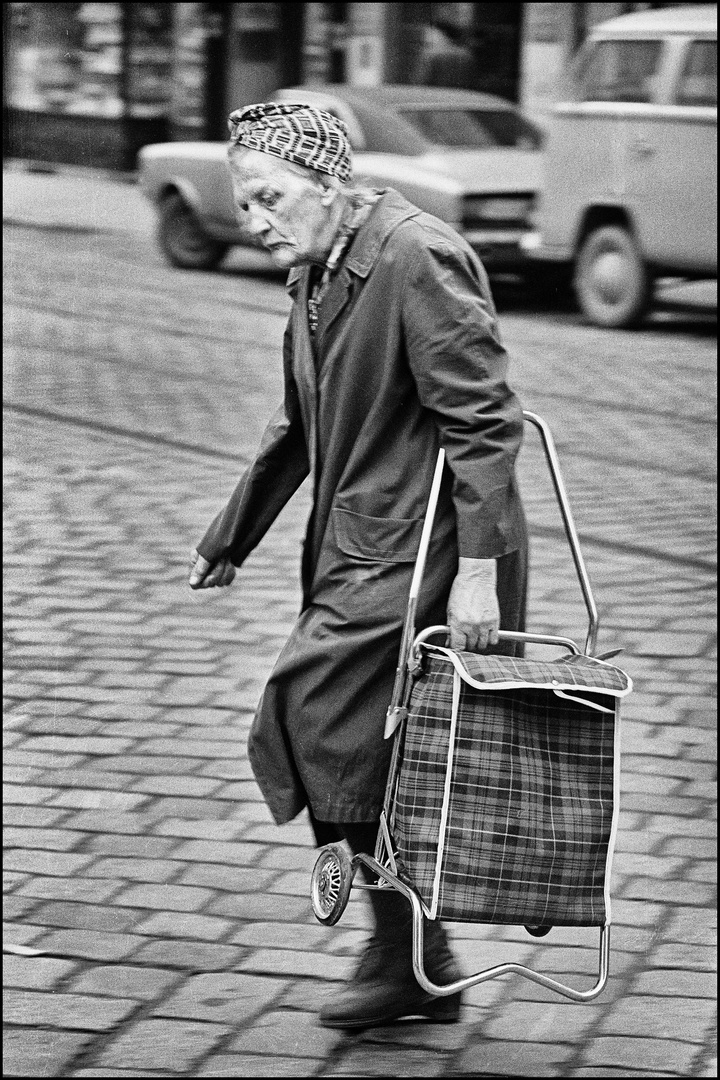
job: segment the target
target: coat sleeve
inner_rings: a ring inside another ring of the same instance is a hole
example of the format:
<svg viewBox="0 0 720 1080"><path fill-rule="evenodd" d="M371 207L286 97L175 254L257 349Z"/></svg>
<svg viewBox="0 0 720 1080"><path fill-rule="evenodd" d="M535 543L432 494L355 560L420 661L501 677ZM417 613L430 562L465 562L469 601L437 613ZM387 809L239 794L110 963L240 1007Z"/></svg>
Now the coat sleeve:
<svg viewBox="0 0 720 1080"><path fill-rule="evenodd" d="M453 500L456 513L459 556L471 558L497 558L519 548L525 543L525 524L517 487L514 464L522 440L524 424L521 405L507 383L508 358L499 335L489 287L484 270L472 253L442 237L427 239L415 249L405 280L402 304L403 332L411 368L422 404L434 414L453 478Z"/></svg>
<svg viewBox="0 0 720 1080"><path fill-rule="evenodd" d="M300 413L297 390L291 369L292 333L290 322L285 333L283 350L285 378L284 400L266 427L256 457L238 483L225 508L216 517L197 547L200 554L212 563L227 554L234 565L239 567L263 537L275 519L310 471L307 447Z"/></svg>

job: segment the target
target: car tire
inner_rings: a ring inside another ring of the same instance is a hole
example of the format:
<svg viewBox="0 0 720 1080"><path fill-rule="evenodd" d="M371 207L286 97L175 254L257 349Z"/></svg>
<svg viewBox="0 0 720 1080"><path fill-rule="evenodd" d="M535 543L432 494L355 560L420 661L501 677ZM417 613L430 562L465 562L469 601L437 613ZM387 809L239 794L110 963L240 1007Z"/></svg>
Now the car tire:
<svg viewBox="0 0 720 1080"><path fill-rule="evenodd" d="M158 241L163 252L168 260L173 266L190 269L212 269L218 265L229 249L229 245L213 239L204 232L198 223L194 213L185 200L178 192L171 192L164 197L160 204L159 211Z"/></svg>
<svg viewBox="0 0 720 1080"><path fill-rule="evenodd" d="M650 272L633 237L627 229L619 225L604 225L590 232L582 242L578 253L575 270L574 285L578 303L582 312L592 324L609 328L621 328L634 326L640 322L650 306L653 282Z"/></svg>
<svg viewBox="0 0 720 1080"><path fill-rule="evenodd" d="M572 284L572 271L568 268L552 265L542 264L527 270L524 274L524 284L529 297L534 304L546 309L564 311L574 308L575 300Z"/></svg>

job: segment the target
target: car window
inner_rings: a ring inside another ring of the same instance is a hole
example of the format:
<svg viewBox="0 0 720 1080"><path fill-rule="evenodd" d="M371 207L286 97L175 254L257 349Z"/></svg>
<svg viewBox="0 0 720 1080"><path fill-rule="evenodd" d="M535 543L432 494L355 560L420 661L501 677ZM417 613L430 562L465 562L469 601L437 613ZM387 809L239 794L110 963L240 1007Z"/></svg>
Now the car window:
<svg viewBox="0 0 720 1080"><path fill-rule="evenodd" d="M428 148L427 141L421 137L420 133L394 111L390 109L353 101L352 105L353 111L362 129L364 138L364 149L369 152L378 153L389 153L414 156L427 152Z"/></svg>
<svg viewBox="0 0 720 1080"><path fill-rule="evenodd" d="M676 88L675 103L683 105L717 105L717 46L715 41L703 40L691 42L688 48L687 57Z"/></svg>
<svg viewBox="0 0 720 1080"><path fill-rule="evenodd" d="M485 148L508 147L532 150L539 149L543 140L540 129L511 110L497 109L398 109L401 116L412 124L430 143L456 148Z"/></svg>
<svg viewBox="0 0 720 1080"><path fill-rule="evenodd" d="M631 41L609 40L596 43L587 53L577 73L578 101L636 102L651 102L654 98L657 86L656 80L662 51L662 42L658 40L635 40Z"/></svg>

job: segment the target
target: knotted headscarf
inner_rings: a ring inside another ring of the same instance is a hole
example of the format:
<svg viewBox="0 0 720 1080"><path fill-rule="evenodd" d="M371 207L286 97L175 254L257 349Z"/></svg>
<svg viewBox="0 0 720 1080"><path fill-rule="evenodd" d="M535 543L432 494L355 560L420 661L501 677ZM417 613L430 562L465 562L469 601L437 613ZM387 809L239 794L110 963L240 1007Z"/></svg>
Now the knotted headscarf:
<svg viewBox="0 0 720 1080"><path fill-rule="evenodd" d="M267 102L250 105L232 112L228 120L231 143L257 150L336 177L343 182L348 181L352 176L351 151L347 127L344 122L329 112L308 105L279 102Z"/></svg>

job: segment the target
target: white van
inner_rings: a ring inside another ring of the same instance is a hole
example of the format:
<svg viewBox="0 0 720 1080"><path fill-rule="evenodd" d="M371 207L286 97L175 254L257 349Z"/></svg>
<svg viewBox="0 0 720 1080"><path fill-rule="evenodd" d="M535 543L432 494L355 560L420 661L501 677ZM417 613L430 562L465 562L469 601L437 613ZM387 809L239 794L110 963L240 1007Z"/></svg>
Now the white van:
<svg viewBox="0 0 720 1080"><path fill-rule="evenodd" d="M556 106L550 121L546 147L545 178L536 218L538 230L525 238L526 252L557 277L572 277L579 305L590 322L607 327L623 327L638 323L651 304L654 280L659 277L711 278L717 275L717 4L637 12L595 26L573 67L571 99Z"/></svg>

